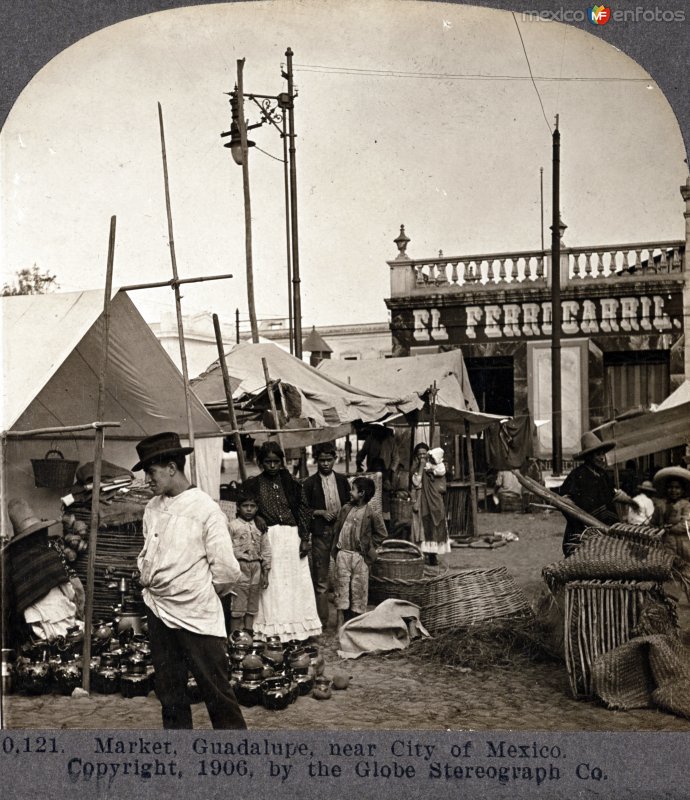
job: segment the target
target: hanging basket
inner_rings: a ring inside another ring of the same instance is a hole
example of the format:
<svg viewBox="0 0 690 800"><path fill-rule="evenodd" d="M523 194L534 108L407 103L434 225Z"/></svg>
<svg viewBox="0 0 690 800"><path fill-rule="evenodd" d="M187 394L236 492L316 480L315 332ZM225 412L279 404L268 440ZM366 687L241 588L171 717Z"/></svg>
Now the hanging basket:
<svg viewBox="0 0 690 800"><path fill-rule="evenodd" d="M43 459L31 459L36 487L42 488L61 489L67 488L73 484L76 471L79 461L66 459L60 450L50 449Z"/></svg>
<svg viewBox="0 0 690 800"><path fill-rule="evenodd" d="M424 558L419 548L412 543L404 540L386 539L378 550L378 557L373 565L372 574L377 577L392 580L416 580L422 578L424 567Z"/></svg>

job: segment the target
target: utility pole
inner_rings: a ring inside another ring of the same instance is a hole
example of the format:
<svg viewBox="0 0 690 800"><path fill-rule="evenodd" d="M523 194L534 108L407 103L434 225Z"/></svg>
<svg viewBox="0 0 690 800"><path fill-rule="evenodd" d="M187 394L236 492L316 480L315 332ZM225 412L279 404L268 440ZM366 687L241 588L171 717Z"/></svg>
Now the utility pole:
<svg viewBox="0 0 690 800"><path fill-rule="evenodd" d="M283 73L283 77L287 80L289 101L288 110L288 123L290 183L290 201L292 264L293 303L294 325L294 355L301 360L302 356L302 319L301 308L298 231L296 159L294 112L294 91L292 62L293 52L289 46L285 53L287 60L287 71Z"/></svg>
<svg viewBox="0 0 690 800"><path fill-rule="evenodd" d="M558 477L562 471L562 439L561 374L561 326L560 271L561 238L560 207L560 133L558 127L558 115L556 115L556 124L552 136L552 223L551 228L552 236L551 259L552 303L551 371L552 409L552 473Z"/></svg>
<svg viewBox="0 0 690 800"><path fill-rule="evenodd" d="M234 95L237 103L237 122L241 138L243 189L244 195L245 237L246 271L248 306L252 339L254 343L259 343L259 338L254 296L253 258L252 251L251 204L249 183L247 129L244 114L243 75L244 59L237 59L237 90Z"/></svg>

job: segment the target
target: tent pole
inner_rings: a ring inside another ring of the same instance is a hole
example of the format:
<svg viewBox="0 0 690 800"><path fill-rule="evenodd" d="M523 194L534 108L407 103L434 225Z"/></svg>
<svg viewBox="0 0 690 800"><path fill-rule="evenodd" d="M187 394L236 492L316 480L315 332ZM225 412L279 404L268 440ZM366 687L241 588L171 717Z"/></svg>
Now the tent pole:
<svg viewBox="0 0 690 800"><path fill-rule="evenodd" d="M473 456L471 443L470 424L466 419L464 423L465 431L465 436L467 452L470 483L470 498L471 518L470 531L473 537L477 538L477 528L478 512L477 497Z"/></svg>
<svg viewBox="0 0 690 800"><path fill-rule="evenodd" d="M166 281L154 282L128 285L120 287L120 291L130 291L154 288L175 287L175 283L179 285L234 278L233 274L220 274L211 276L200 276L192 278L180 279L173 279Z"/></svg>
<svg viewBox="0 0 690 800"><path fill-rule="evenodd" d="M178 333L185 397L189 446L194 448L194 433L192 420L190 392L181 305L181 298L179 286L173 231L165 139L161 104L158 102L158 109L162 154L166 208L170 252L173 276L173 286L175 297ZM190 472L193 483L197 484L197 475L195 454L191 452L190 457Z"/></svg>
<svg viewBox="0 0 690 800"><path fill-rule="evenodd" d="M212 316L224 386L230 419L233 431L233 437L236 448L238 460L239 474L241 481L244 482L247 478L243 449L239 432L237 430L237 423L225 357L224 349L218 315L214 314Z"/></svg>
<svg viewBox="0 0 690 800"><path fill-rule="evenodd" d="M99 516L100 490L102 459L105 431L102 426L96 430L95 443L92 497L88 552L82 667L82 687L87 693L90 689L91 631L92 626L97 539ZM105 386L109 345L110 311L116 225L116 216L111 216L103 318L103 332L99 381L97 418L102 420L105 410Z"/></svg>
<svg viewBox="0 0 690 800"><path fill-rule="evenodd" d="M50 435L62 433L70 433L82 431L98 430L99 428L120 427L121 423L112 421L95 422L81 425L53 427L20 431L7 431L3 433L3 436L9 439L24 439L39 436Z"/></svg>
<svg viewBox="0 0 690 800"><path fill-rule="evenodd" d="M429 390L431 398L430 407L430 419L429 442L430 449L434 448L434 438L436 423L436 404L437 386L435 380Z"/></svg>
<svg viewBox="0 0 690 800"><path fill-rule="evenodd" d="M271 411L274 419L276 430L280 427L273 391L273 383L270 378L266 357L262 357L262 362ZM285 449L284 447L281 433L276 433L281 450L285 453Z"/></svg>

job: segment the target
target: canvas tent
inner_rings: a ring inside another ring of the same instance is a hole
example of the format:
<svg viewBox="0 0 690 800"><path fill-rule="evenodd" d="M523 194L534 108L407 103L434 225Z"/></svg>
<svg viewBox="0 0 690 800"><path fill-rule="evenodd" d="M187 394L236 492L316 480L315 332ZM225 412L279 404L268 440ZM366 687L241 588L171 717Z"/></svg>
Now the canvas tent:
<svg viewBox="0 0 690 800"><path fill-rule="evenodd" d="M422 405L419 397L408 392L406 397L393 398L382 392L370 392L336 379L312 367L272 344L239 343L225 356L233 397L240 406L239 416L245 419L239 424L242 430L261 431L260 414L247 415L253 400L259 400L265 392L265 379L262 362L265 357L271 381L279 381L278 402L286 413L289 428L281 433L286 447L305 446L347 435L355 421L378 421L417 409ZM226 401L220 365L217 361L204 373L192 382L195 392L217 419L225 419ZM260 441L262 433L252 433Z"/></svg>
<svg viewBox="0 0 690 800"><path fill-rule="evenodd" d="M607 463L614 464L680 446L690 444L690 381L687 380L653 410L646 411L639 415L607 422L595 430L604 441L616 441L616 448L607 454Z"/></svg>
<svg viewBox="0 0 690 800"><path fill-rule="evenodd" d="M350 382L361 389L375 393L382 392L394 397L407 397L409 403L411 394L417 398L417 408L423 407L431 385L436 384L436 418L446 429L459 433L465 433L465 421L469 422L471 432L475 433L500 420L501 416L480 413L469 379L461 350L456 349L448 352L398 358L354 361L326 360L319 365L318 371L342 382Z"/></svg>
<svg viewBox="0 0 690 800"><path fill-rule="evenodd" d="M3 345L1 430L13 432L94 422L98 393L98 378L103 332L103 294L101 290L2 298L0 307ZM183 437L187 431L183 378L125 292L114 291L111 303L110 342L104 419L119 422L121 427L106 429L104 458L128 468L137 461L135 443L143 437L167 430L177 430ZM21 495L30 501L39 515L54 516L60 505L55 490L35 488L30 458L42 458L51 445L64 452L65 457L83 462L93 460L93 433L71 434L49 439L7 439L5 488L10 496ZM199 479L219 481L221 448L215 442L216 467L204 455L203 437L221 437L221 430L192 392L192 418L197 444Z"/></svg>

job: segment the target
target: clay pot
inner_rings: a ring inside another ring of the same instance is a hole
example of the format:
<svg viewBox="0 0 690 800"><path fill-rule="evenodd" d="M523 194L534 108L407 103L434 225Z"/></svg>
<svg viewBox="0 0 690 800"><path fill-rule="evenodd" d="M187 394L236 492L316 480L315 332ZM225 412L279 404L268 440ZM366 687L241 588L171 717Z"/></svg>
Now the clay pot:
<svg viewBox="0 0 690 800"><path fill-rule="evenodd" d="M337 690L344 690L348 688L350 680L350 677L342 673L336 673L333 677L332 682L333 688Z"/></svg>
<svg viewBox="0 0 690 800"><path fill-rule="evenodd" d="M148 675L146 673L146 667L142 661L131 666L131 671L126 672L121 675L120 684L120 692L124 698L130 698L142 696L147 696L150 690L150 683Z"/></svg>
<svg viewBox="0 0 690 800"><path fill-rule="evenodd" d="M322 675L325 668L325 659L319 652L318 647L314 646L308 646L304 648L306 652L309 655L310 661L309 669L311 674L315 677Z"/></svg>
<svg viewBox="0 0 690 800"><path fill-rule="evenodd" d="M332 696L332 685L330 679L321 676L316 678L315 677L314 689L313 687L312 695L315 699L320 700L330 699Z"/></svg>
<svg viewBox="0 0 690 800"><path fill-rule="evenodd" d="M290 667L293 671L295 670L308 669L310 664L310 657L306 650L302 648L297 648L288 653L288 660Z"/></svg>
<svg viewBox="0 0 690 800"><path fill-rule="evenodd" d="M82 681L82 668L74 661L68 661L55 668L54 677L57 689L61 694L66 696L71 695L75 688L81 685Z"/></svg>
<svg viewBox="0 0 690 800"><path fill-rule="evenodd" d="M36 662L23 659L17 664L17 673L18 685L21 690L29 694L38 695L42 694L46 692L49 684L51 671L50 666L47 661L38 661Z"/></svg>
<svg viewBox="0 0 690 800"><path fill-rule="evenodd" d="M314 689L314 676L307 673L303 674L295 674L292 678L297 682L299 695L304 696L308 695Z"/></svg>
<svg viewBox="0 0 690 800"><path fill-rule="evenodd" d="M117 693L120 689L120 683L121 677L119 669L111 665L102 665L92 672L92 687L95 692L103 694L112 694Z"/></svg>
<svg viewBox="0 0 690 800"><path fill-rule="evenodd" d="M230 638L233 645L244 647L248 650L251 649L253 642L253 637L252 633L246 630L235 630L230 634Z"/></svg>
<svg viewBox="0 0 690 800"><path fill-rule="evenodd" d="M269 663L274 669L279 669L284 664L286 652L278 637L269 637L266 647L262 655L265 661Z"/></svg>
<svg viewBox="0 0 690 800"><path fill-rule="evenodd" d="M270 710L283 710L291 703L291 694L290 681L284 677L274 677L263 681L261 684L261 701L264 707Z"/></svg>

